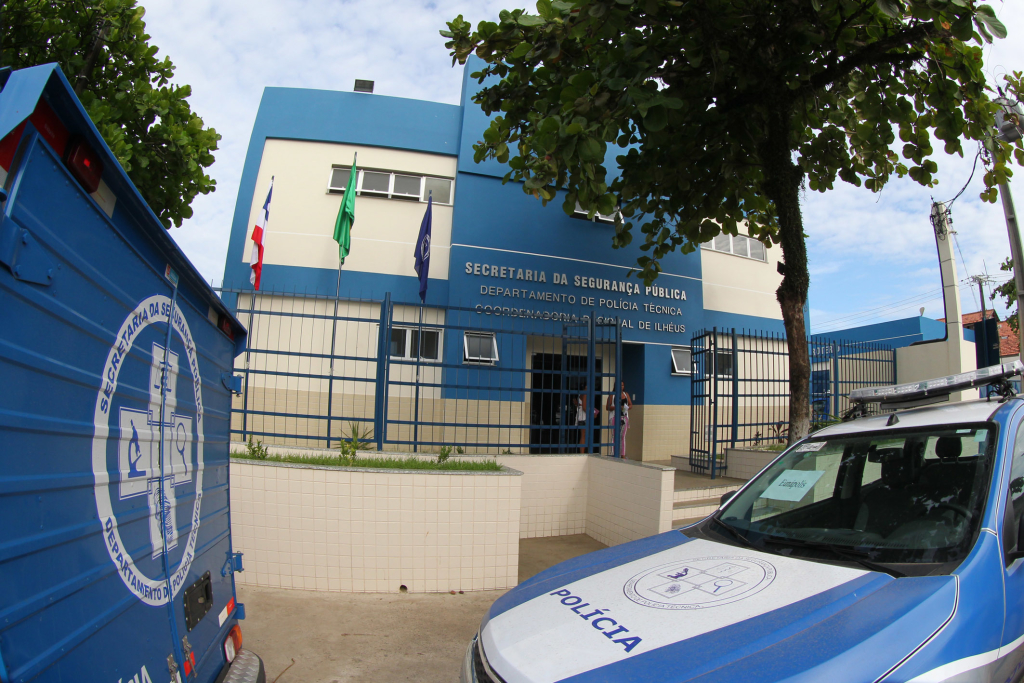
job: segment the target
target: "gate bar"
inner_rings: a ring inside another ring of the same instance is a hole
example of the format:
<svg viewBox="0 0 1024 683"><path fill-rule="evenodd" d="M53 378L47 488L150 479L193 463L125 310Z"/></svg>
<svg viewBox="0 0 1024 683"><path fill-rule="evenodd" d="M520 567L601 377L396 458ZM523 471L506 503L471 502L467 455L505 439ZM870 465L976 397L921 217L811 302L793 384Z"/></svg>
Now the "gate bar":
<svg viewBox="0 0 1024 683"><path fill-rule="evenodd" d="M380 319L378 333L378 350L377 359L373 426L377 450L383 452L384 426L385 421L384 408L384 398L386 391L386 368L390 354L390 339L388 333L388 313L390 306L390 292L387 292L380 308Z"/></svg>

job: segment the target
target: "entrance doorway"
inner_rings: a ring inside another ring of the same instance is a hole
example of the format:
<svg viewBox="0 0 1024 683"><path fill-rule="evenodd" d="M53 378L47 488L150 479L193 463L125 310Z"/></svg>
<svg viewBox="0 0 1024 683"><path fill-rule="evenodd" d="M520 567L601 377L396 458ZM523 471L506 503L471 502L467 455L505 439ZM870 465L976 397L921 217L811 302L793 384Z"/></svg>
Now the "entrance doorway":
<svg viewBox="0 0 1024 683"><path fill-rule="evenodd" d="M541 454L580 452L581 429L577 427L577 402L585 384L587 369L587 357L583 355L566 355L546 353L534 353L532 359L532 369L530 423L530 454ZM593 443L600 443L600 427L602 423L603 407L599 405L594 425ZM595 374L599 377L602 370L602 358L595 358ZM562 368L564 358L566 367Z"/></svg>

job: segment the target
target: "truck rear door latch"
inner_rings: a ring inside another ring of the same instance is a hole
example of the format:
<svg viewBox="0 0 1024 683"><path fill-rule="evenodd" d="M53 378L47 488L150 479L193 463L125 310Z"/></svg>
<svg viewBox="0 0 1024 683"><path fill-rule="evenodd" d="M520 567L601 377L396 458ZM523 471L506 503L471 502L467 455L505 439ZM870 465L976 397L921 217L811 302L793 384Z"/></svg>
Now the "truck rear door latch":
<svg viewBox="0 0 1024 683"><path fill-rule="evenodd" d="M0 216L0 261L10 269L16 279L46 286L50 286L56 273L56 267L45 251L28 230L21 227L10 216Z"/></svg>
<svg viewBox="0 0 1024 683"><path fill-rule="evenodd" d="M230 372L226 372L221 374L221 380L224 387L232 393L236 395L241 395L243 379L241 375L236 375Z"/></svg>
<svg viewBox="0 0 1024 683"><path fill-rule="evenodd" d="M229 553L226 561L221 570L221 574L225 577L234 572L240 572L244 571L242 560L243 553L239 552L232 552L234 553Z"/></svg>

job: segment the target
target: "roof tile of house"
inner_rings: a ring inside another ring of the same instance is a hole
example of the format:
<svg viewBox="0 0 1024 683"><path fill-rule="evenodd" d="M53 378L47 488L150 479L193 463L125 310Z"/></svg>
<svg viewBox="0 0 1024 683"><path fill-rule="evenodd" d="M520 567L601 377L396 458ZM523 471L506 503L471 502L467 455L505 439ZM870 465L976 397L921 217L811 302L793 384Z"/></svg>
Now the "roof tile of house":
<svg viewBox="0 0 1024 683"><path fill-rule="evenodd" d="M985 312L986 319L990 319L995 318L998 322L998 331L1000 339L1000 357L1019 356L1020 352L1018 335L1013 332L1008 322L1004 321L999 321L995 311L988 308ZM962 314L962 325L969 325L978 323L981 319L981 311ZM945 322L945 318L938 318L939 322Z"/></svg>
<svg viewBox="0 0 1024 683"><path fill-rule="evenodd" d="M1005 321L999 321L998 326L998 331L1000 339L1000 357L1018 356L1020 352L1018 335L1011 329L1009 323Z"/></svg>

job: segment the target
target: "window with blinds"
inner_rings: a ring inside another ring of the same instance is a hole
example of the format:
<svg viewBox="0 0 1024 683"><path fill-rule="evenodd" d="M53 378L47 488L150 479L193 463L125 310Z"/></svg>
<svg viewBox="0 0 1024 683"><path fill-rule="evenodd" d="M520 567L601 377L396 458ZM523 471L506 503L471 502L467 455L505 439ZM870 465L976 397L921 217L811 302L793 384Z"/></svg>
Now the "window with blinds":
<svg viewBox="0 0 1024 683"><path fill-rule="evenodd" d="M426 202L431 195L435 204L448 205L452 204L452 179L376 170L357 169L358 176L356 186L357 195L411 201ZM345 193L351 172L350 167L332 167L328 188L329 193Z"/></svg>
<svg viewBox="0 0 1024 683"><path fill-rule="evenodd" d="M742 235L731 236L726 234L720 234L711 241L700 245L705 249L731 254L760 261L766 262L766 246L758 240Z"/></svg>

